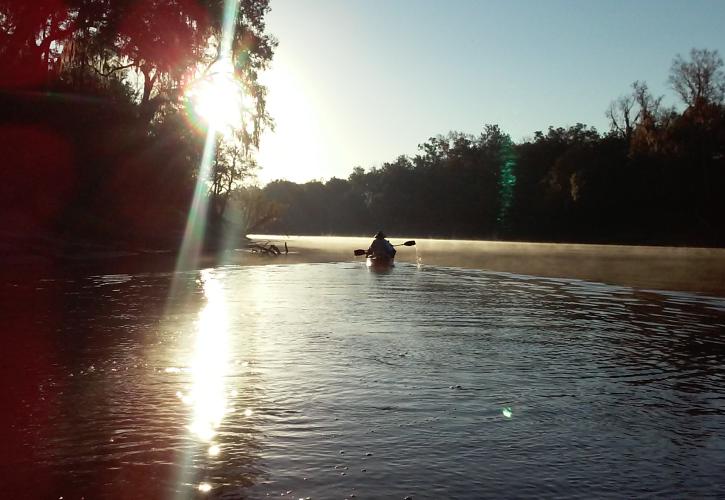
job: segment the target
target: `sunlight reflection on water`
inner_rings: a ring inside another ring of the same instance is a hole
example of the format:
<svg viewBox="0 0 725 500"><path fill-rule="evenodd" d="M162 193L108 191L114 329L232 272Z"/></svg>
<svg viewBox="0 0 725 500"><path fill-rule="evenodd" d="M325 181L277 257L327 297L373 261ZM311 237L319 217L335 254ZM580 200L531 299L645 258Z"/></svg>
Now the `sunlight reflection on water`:
<svg viewBox="0 0 725 500"><path fill-rule="evenodd" d="M192 370L192 388L189 400L193 407L193 417L188 429L199 439L208 443L213 439L227 411L225 380L228 371L229 339L227 309L223 288L211 271L205 270L202 274L202 281L205 296L208 302L199 314Z"/></svg>

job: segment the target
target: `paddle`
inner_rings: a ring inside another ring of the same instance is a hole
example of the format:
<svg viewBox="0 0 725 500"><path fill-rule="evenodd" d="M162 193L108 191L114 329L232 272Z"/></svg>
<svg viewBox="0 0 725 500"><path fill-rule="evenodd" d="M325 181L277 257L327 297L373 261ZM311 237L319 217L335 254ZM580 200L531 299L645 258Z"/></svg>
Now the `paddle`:
<svg viewBox="0 0 725 500"><path fill-rule="evenodd" d="M393 247L402 246L413 246L417 243L414 240L410 240L403 243L395 245L393 245ZM354 255L357 256L367 255L367 250L360 249L356 249L355 251L354 249Z"/></svg>

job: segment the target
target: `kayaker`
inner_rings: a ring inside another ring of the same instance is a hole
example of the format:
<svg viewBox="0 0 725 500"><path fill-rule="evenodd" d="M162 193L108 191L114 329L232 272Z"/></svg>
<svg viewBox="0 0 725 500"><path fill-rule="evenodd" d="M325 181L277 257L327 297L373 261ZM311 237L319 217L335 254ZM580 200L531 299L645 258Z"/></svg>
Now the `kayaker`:
<svg viewBox="0 0 725 500"><path fill-rule="evenodd" d="M395 257L396 251L392 244L387 240L385 234L380 230L375 236L373 241L367 251L367 254L373 256L385 256L391 258Z"/></svg>

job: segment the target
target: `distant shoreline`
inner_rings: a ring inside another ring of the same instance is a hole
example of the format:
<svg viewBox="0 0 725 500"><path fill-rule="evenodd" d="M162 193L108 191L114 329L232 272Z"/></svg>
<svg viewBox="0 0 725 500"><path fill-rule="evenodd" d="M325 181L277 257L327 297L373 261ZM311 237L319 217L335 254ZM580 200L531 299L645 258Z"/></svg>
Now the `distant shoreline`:
<svg viewBox="0 0 725 500"><path fill-rule="evenodd" d="M450 240L407 237L390 237L392 244L414 239L418 242L415 247L399 249L395 261L431 266L458 267L553 278L577 279L638 288L693 292L725 297L725 248L609 245L560 243L537 243L467 240ZM256 235L250 237L279 242L287 241L290 248L301 253L293 261L319 262L324 261L362 261L352 255L355 248L367 248L372 238Z"/></svg>
<svg viewBox="0 0 725 500"><path fill-rule="evenodd" d="M725 297L725 249L694 247L676 247L509 242L493 241L397 238L391 237L393 243L416 239L417 246L399 249L396 258L397 263L412 263L427 266L457 267L552 278L575 279L646 289L692 292ZM154 272L174 272L178 252L131 249L108 249L90 251L72 256L58 256L16 252L3 252L5 282L69 274L104 274ZM277 256L255 254L246 250L239 250L216 253L208 252L198 258L197 269L225 265L252 265L342 262L363 262L352 254L356 248L367 248L372 238L262 235L249 235L252 241L268 241L282 248L287 243L290 253Z"/></svg>

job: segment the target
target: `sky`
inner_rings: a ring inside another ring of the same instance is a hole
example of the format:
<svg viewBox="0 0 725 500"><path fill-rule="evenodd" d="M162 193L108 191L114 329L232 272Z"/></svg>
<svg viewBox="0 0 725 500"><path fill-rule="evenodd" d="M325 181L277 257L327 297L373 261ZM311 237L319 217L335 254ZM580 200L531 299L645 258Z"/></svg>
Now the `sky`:
<svg viewBox="0 0 725 500"><path fill-rule="evenodd" d="M691 48L717 49L725 57L725 1L719 0L380 0L272 0L267 20L268 32L280 41L270 67L260 78L268 87L268 110L275 121L275 129L263 134L258 157L260 186L278 178L299 182L348 177L354 167L375 168L402 155L416 155L419 145L431 137L456 131L478 135L486 124L497 124L517 142L533 136L535 131L580 122L607 131L606 109L613 100L629 91L634 80L646 81L655 95L665 95L665 104L680 105L666 80L676 54L687 57Z"/></svg>

